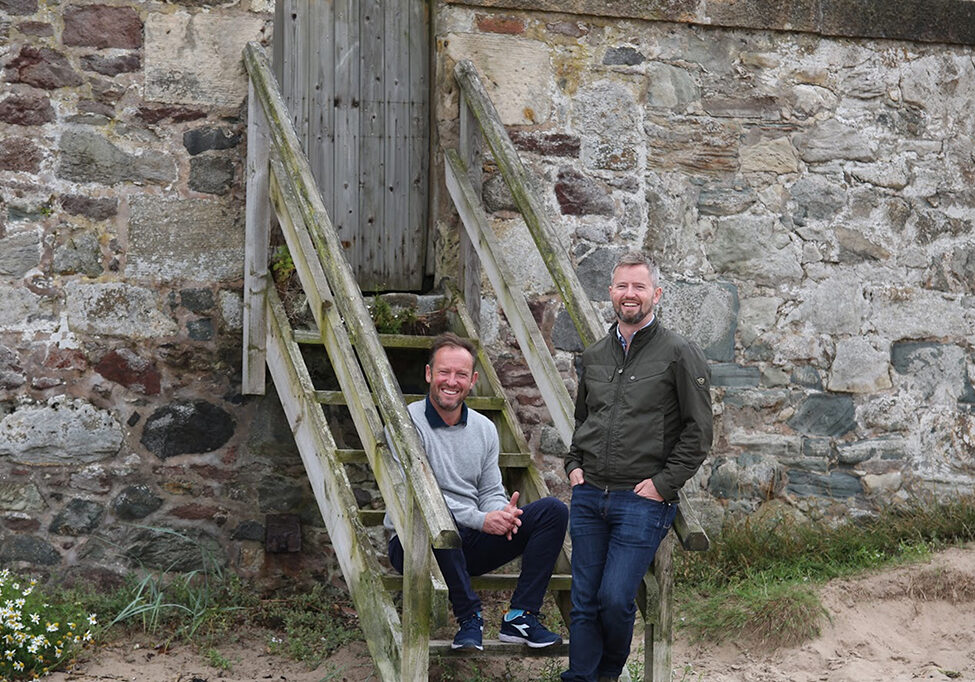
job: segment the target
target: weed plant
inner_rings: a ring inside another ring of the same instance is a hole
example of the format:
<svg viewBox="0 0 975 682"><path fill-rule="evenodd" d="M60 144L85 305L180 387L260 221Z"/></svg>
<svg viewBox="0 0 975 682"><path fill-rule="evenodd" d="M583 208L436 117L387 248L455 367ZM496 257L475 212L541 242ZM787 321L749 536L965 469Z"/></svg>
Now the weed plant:
<svg viewBox="0 0 975 682"><path fill-rule="evenodd" d="M0 680L34 679L56 670L94 640L93 629L98 623L94 613L85 613L78 604L59 600L48 600L38 588L35 580L23 580L5 568L0 573L0 613L2 645L2 657L0 661Z"/></svg>
<svg viewBox="0 0 975 682"><path fill-rule="evenodd" d="M773 646L792 646L816 636L827 616L813 587L827 580L929 556L929 552L975 539L975 497L970 496L944 503L930 503L886 509L874 516L834 526L819 522L802 522L790 517L771 520L744 519L727 524L706 553L676 552L675 571L678 625L689 628L694 637L717 642L730 639Z"/></svg>

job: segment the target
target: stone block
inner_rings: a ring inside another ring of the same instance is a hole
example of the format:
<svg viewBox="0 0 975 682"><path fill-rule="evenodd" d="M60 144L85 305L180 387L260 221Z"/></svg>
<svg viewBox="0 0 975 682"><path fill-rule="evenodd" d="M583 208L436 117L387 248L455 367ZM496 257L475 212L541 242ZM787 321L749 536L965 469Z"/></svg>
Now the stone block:
<svg viewBox="0 0 975 682"><path fill-rule="evenodd" d="M138 72L142 67L141 57L136 52L127 54L110 56L97 54L85 55L80 58L83 69L111 77L124 73Z"/></svg>
<svg viewBox="0 0 975 682"><path fill-rule="evenodd" d="M156 293L149 289L122 283L71 281L65 285L67 319L71 329L79 332L140 339L174 335L178 329L176 323L163 312L163 306Z"/></svg>
<svg viewBox="0 0 975 682"><path fill-rule="evenodd" d="M224 445L234 433L236 426L234 419L223 408L203 400L190 402L178 401L156 410L148 419L143 429L143 434L140 442L151 452L162 459L184 454L196 454L210 452L218 449Z"/></svg>
<svg viewBox="0 0 975 682"><path fill-rule="evenodd" d="M55 515L48 529L53 534L75 536L88 535L98 526L105 512L104 506L94 501L76 498L70 501L62 510Z"/></svg>
<svg viewBox="0 0 975 682"><path fill-rule="evenodd" d="M578 136L564 133L549 133L541 131L531 131L512 129L507 132L513 143L518 150L534 153L544 156L578 158L580 153L581 141Z"/></svg>
<svg viewBox="0 0 975 682"><path fill-rule="evenodd" d="M705 245L708 258L716 271L751 280L757 283L778 286L785 282L797 281L804 275L799 260L800 250L791 240L781 223L769 216L752 216L744 215L716 219L714 240Z"/></svg>
<svg viewBox="0 0 975 682"><path fill-rule="evenodd" d="M175 161L165 153L147 150L140 154L127 153L98 133L67 130L61 136L60 144L61 158L57 173L59 177L70 180L111 185L123 182L158 184L164 185L173 182L176 178Z"/></svg>
<svg viewBox="0 0 975 682"><path fill-rule="evenodd" d="M663 63L655 62L647 65L647 93L646 102L649 107L666 109L679 112L685 110L690 104L700 100L700 89L690 72L686 69Z"/></svg>
<svg viewBox="0 0 975 682"><path fill-rule="evenodd" d="M639 129L641 114L635 94L626 84L613 80L603 79L580 89L575 96L570 114L574 129L596 132L601 139L610 139L635 143L640 141Z"/></svg>
<svg viewBox="0 0 975 682"><path fill-rule="evenodd" d="M7 332L42 332L51 333L58 327L54 314L53 301L35 294L25 287L7 285L0 282L0 300L4 301L0 308L0 328Z"/></svg>
<svg viewBox="0 0 975 682"><path fill-rule="evenodd" d="M14 512L36 512L44 509L45 505L43 497L35 484L25 480L8 480L0 482L0 510Z"/></svg>
<svg viewBox="0 0 975 682"><path fill-rule="evenodd" d="M593 301L608 301L612 269L626 250L625 247L599 247L578 262L577 275L588 297Z"/></svg>
<svg viewBox="0 0 975 682"><path fill-rule="evenodd" d="M583 344L570 315L565 310L561 310L556 317L551 334L552 343L556 349L571 352L581 352L584 348Z"/></svg>
<svg viewBox="0 0 975 682"><path fill-rule="evenodd" d="M190 189L197 192L218 195L223 195L229 192L234 180L235 170L233 159L221 156L208 155L196 156L190 160L190 172L188 184Z"/></svg>
<svg viewBox="0 0 975 682"><path fill-rule="evenodd" d="M878 350L869 339L860 337L839 340L836 344L836 354L831 366L827 386L828 390L836 392L861 393L875 393L891 387L889 353L885 350Z"/></svg>
<svg viewBox="0 0 975 682"><path fill-rule="evenodd" d="M10 15L21 16L34 14L38 9L38 0L0 0L0 11Z"/></svg>
<svg viewBox="0 0 975 682"><path fill-rule="evenodd" d="M152 528L142 528L134 527L119 542L124 556L132 566L182 573L196 571L211 572L215 566L226 567L227 563L226 552L214 537L200 529L182 527L178 529Z"/></svg>
<svg viewBox="0 0 975 682"><path fill-rule="evenodd" d="M130 199L129 250L126 271L130 277L165 281L182 279L206 282L240 279L243 275L243 225L238 206L201 199L169 199L147 196L138 196Z"/></svg>
<svg viewBox="0 0 975 682"><path fill-rule="evenodd" d="M938 292L904 286L889 285L870 289L871 303L871 321L878 336L896 341L914 339L951 337L966 338L975 337L975 323L967 318L964 309L957 301Z"/></svg>
<svg viewBox="0 0 975 682"><path fill-rule="evenodd" d="M0 390L7 389L16 388L26 383L26 377L18 355L14 350L4 345L0 344Z"/></svg>
<svg viewBox="0 0 975 682"><path fill-rule="evenodd" d="M962 347L951 344L944 344L932 342L899 342L893 344L891 350L891 361L897 376L897 385L919 395L920 399L925 402L950 403L954 401L970 401L974 392L967 365L967 354Z"/></svg>
<svg viewBox="0 0 975 682"><path fill-rule="evenodd" d="M831 221L847 203L847 190L823 176L816 174L808 174L796 181L789 190L791 199L794 204L792 215L793 222L801 227L811 220L816 221Z"/></svg>
<svg viewBox="0 0 975 682"><path fill-rule="evenodd" d="M155 395L159 393L161 377L157 368L151 361L126 348L120 348L107 352L94 366L95 371L105 378L117 383L134 392L146 395Z"/></svg>
<svg viewBox="0 0 975 682"><path fill-rule="evenodd" d="M640 51L630 46L620 46L607 49L603 58L603 65L636 66L645 62L647 58Z"/></svg>
<svg viewBox="0 0 975 682"><path fill-rule="evenodd" d="M142 23L136 10L132 7L100 5L68 5L63 11L64 28L62 36L63 45L102 48L124 48L133 49L141 47L143 38Z"/></svg>
<svg viewBox="0 0 975 682"><path fill-rule="evenodd" d="M799 322L817 333L836 335L855 335L860 333L862 324L869 311L871 320L876 320L878 316L867 302L862 281L855 273L848 271L841 271L836 273L826 281L812 282L799 292L800 305L787 317L787 323Z"/></svg>
<svg viewBox="0 0 975 682"><path fill-rule="evenodd" d="M223 150L232 148L238 145L241 139L240 133L229 127L209 126L186 131L183 135L183 144L190 155L194 156L203 152L213 150Z"/></svg>
<svg viewBox="0 0 975 682"><path fill-rule="evenodd" d="M88 231L80 231L70 236L65 242L54 249L52 264L55 272L62 275L81 274L94 278L102 274L101 253L98 235Z"/></svg>
<svg viewBox="0 0 975 682"><path fill-rule="evenodd" d="M118 210L118 199L114 197L100 198L94 198L82 195L63 195L60 199L61 206L64 211L72 215L80 215L97 222L106 220L116 215Z"/></svg>
<svg viewBox="0 0 975 682"><path fill-rule="evenodd" d="M802 434L835 437L839 437L854 429L856 425L855 416L855 408L852 398L846 395L811 394L800 405L795 414L788 421L789 426Z"/></svg>
<svg viewBox="0 0 975 682"><path fill-rule="evenodd" d="M111 509L118 518L125 520L133 520L145 518L161 507L163 503L162 498L155 494L148 484L139 484L125 487L112 502Z"/></svg>
<svg viewBox="0 0 975 682"><path fill-rule="evenodd" d="M520 217L515 219L496 223L495 230L503 254L518 254L517 258L506 257L507 265L515 283L528 295L549 293L554 290L554 284L526 225Z"/></svg>
<svg viewBox="0 0 975 682"><path fill-rule="evenodd" d="M908 455L908 443L904 438L895 436L876 438L841 444L837 448L837 460L840 464L855 465L870 460L880 459L887 460L902 460Z"/></svg>
<svg viewBox="0 0 975 682"><path fill-rule="evenodd" d="M187 332L191 340L200 341L207 341L212 340L214 333L214 328L212 320L208 318L202 318L194 320L187 321Z"/></svg>
<svg viewBox="0 0 975 682"><path fill-rule="evenodd" d="M484 15L478 14L475 19L478 30L484 32L514 35L525 33L525 24L524 19L514 16Z"/></svg>
<svg viewBox="0 0 975 682"><path fill-rule="evenodd" d="M757 196L754 190L749 187L727 186L715 183L707 185L701 188L697 201L697 208L700 214L721 216L734 215L744 212L757 201Z"/></svg>
<svg viewBox="0 0 975 682"><path fill-rule="evenodd" d="M61 557L57 550L47 542L39 537L27 535L9 535L0 545L0 563L7 565L17 562L24 562L32 565L47 566L53 566L61 563Z"/></svg>
<svg viewBox="0 0 975 682"><path fill-rule="evenodd" d="M731 362L734 358L734 345L739 309L738 289L734 284L723 282L712 282L698 283L677 281L665 284L659 308L661 320L671 329L688 337L700 346L709 360L721 363Z"/></svg>
<svg viewBox="0 0 975 682"><path fill-rule="evenodd" d="M65 55L50 48L27 45L21 48L20 53L7 64L8 78L10 82L27 84L41 89L50 90L66 87L73 87L82 84L82 78L73 68Z"/></svg>
<svg viewBox="0 0 975 682"><path fill-rule="evenodd" d="M38 173L44 155L41 149L28 138L20 137L7 137L0 151L0 170L31 173Z"/></svg>
<svg viewBox="0 0 975 682"><path fill-rule="evenodd" d="M814 496L828 498L848 498L863 493L863 486L860 478L851 472L831 471L827 475L798 470L788 470L788 478L787 491L798 496Z"/></svg>
<svg viewBox="0 0 975 682"><path fill-rule="evenodd" d="M743 366L735 363L717 363L709 365L712 387L758 387L760 379L760 371L758 367Z"/></svg>
<svg viewBox="0 0 975 682"><path fill-rule="evenodd" d="M231 539L248 541L261 542L265 542L265 528L263 524L255 520L246 520L238 524L231 534Z"/></svg>
<svg viewBox="0 0 975 682"><path fill-rule="evenodd" d="M0 237L0 277L15 279L22 277L29 271L39 266L41 255L41 233L37 230L30 230L23 232L11 233L4 237Z"/></svg>
<svg viewBox="0 0 975 682"><path fill-rule="evenodd" d="M148 101L178 104L198 104L234 107L240 104L247 92L247 82L242 59L242 51L248 41L261 41L266 27L265 19L254 16L231 16L212 13L173 13L153 12L148 15L145 25L145 96Z"/></svg>
<svg viewBox="0 0 975 682"><path fill-rule="evenodd" d="M55 113L48 97L42 95L20 94L13 94L0 101L0 121L14 125L31 126L41 125L55 121Z"/></svg>
<svg viewBox="0 0 975 682"><path fill-rule="evenodd" d="M122 442L122 427L110 412L96 408L86 401L59 396L50 400L45 404L24 404L0 420L0 455L7 455L15 462L32 465L74 465L101 460L117 454Z"/></svg>
<svg viewBox="0 0 975 682"><path fill-rule="evenodd" d="M612 216L615 211L615 204L607 187L596 179L589 177L570 167L563 167L559 172L554 188L555 195L563 215L595 215Z"/></svg>
<svg viewBox="0 0 975 682"><path fill-rule="evenodd" d="M517 212L517 206L508 186L503 177L500 173L493 173L485 177L482 187L482 200L487 212L492 213L504 211L507 212Z"/></svg>
<svg viewBox="0 0 975 682"><path fill-rule="evenodd" d="M448 33L443 39L447 46L446 55L454 61L468 59L473 62L504 125L539 125L548 122L552 114L552 90L554 78L548 46L538 41L492 34Z"/></svg>
<svg viewBox="0 0 975 682"><path fill-rule="evenodd" d="M790 378L792 382L800 386L820 391L824 388L819 371L814 367L808 365L804 365L795 368L792 373Z"/></svg>
<svg viewBox="0 0 975 682"><path fill-rule="evenodd" d="M797 134L794 139L802 159L808 163L834 162L838 159L869 162L876 160L876 154L868 137L861 131L830 118L818 124L807 132Z"/></svg>
<svg viewBox="0 0 975 682"><path fill-rule="evenodd" d="M740 165L742 172L767 172L779 174L792 173L798 171L799 159L798 153L788 138L784 137L771 140L764 140L752 145L742 146L740 150Z"/></svg>
<svg viewBox="0 0 975 682"><path fill-rule="evenodd" d="M734 174L739 170L739 149L741 134L740 126L736 121L706 117L688 116L681 118L671 118L664 122L650 117L643 125L647 146L647 166L662 173L669 173L677 170L688 173L692 176Z"/></svg>
<svg viewBox="0 0 975 682"><path fill-rule="evenodd" d="M209 311L214 307L215 303L214 295L212 290L204 288L188 288L179 291L180 305L195 313L203 313Z"/></svg>

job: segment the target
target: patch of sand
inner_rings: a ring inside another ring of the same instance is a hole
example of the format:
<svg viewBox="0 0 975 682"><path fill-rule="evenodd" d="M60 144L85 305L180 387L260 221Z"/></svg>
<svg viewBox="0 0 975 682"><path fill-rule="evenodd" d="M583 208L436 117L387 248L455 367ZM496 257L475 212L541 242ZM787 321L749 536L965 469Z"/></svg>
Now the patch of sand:
<svg viewBox="0 0 975 682"><path fill-rule="evenodd" d="M675 682L897 682L921 679L975 679L975 547L949 549L924 562L853 579L833 581L822 590L822 600L831 618L818 638L799 647L770 651L729 642L720 646L693 644L678 635L673 655ZM189 645L162 650L153 648L150 642L118 642L87 653L73 670L48 677L55 682L109 680L140 682L253 682L264 680L279 682L364 682L377 679L363 642L348 644L315 669L269 654L265 642L241 634L239 640L217 648L231 664L230 671L212 667ZM475 666L482 679L504 679L506 671L520 670L519 679L532 679L530 671L551 670L553 663L535 660L483 659L455 665L450 679L471 679L456 669Z"/></svg>

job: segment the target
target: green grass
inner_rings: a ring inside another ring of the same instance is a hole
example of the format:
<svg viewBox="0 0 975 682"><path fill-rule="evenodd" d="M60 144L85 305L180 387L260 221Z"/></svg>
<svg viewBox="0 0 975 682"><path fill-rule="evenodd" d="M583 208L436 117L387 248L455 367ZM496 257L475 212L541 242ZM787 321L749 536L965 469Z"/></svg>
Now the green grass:
<svg viewBox="0 0 975 682"><path fill-rule="evenodd" d="M727 524L705 553L676 552L675 556L676 606L679 627L686 627L696 639L720 642L729 639L771 646L792 646L815 637L828 617L813 588L830 579L852 575L929 556L931 552L975 539L975 497L966 497L947 503L932 503L886 509L875 516L834 526L821 522L800 522L791 517L761 520L749 518Z"/></svg>

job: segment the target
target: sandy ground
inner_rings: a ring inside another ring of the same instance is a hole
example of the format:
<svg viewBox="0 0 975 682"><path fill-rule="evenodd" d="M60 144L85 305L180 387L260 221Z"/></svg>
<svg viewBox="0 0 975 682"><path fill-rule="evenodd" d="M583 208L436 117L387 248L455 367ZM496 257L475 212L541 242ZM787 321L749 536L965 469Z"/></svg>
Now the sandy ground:
<svg viewBox="0 0 975 682"><path fill-rule="evenodd" d="M975 680L975 547L940 552L929 561L851 580L834 581L822 589L822 598L830 618L819 638L797 648L772 650L730 642L720 646L691 644L679 635L674 650L674 682L813 682L897 682L921 679L948 680ZM358 641L343 648L316 669L270 655L264 642L245 639L219 651L233 665L228 671L212 667L190 647L177 647L165 651L154 649L149 642L118 642L88 653L71 672L58 673L48 678L57 682L107 680L150 682L252 682L266 679L281 682L363 681L376 679L364 645ZM519 678L530 680L541 664L531 661L496 661L478 669L480 679L503 679L503 669L523 671ZM456 669L450 679L472 679L470 672L459 677Z"/></svg>

